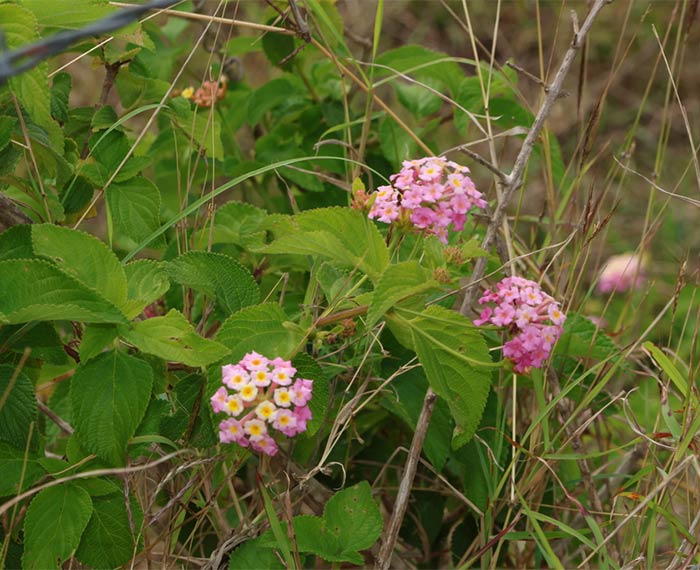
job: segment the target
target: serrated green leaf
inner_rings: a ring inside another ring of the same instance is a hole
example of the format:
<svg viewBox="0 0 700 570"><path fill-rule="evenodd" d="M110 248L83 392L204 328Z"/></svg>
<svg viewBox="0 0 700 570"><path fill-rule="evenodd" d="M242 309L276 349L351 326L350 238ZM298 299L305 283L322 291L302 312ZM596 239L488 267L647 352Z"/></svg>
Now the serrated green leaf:
<svg viewBox="0 0 700 570"><path fill-rule="evenodd" d="M251 127L261 121L265 114L276 107L288 103L291 97L296 96L304 96L306 90L300 80L294 76L287 74L285 76L270 80L262 86L256 90L249 100L247 116L247 122Z"/></svg>
<svg viewBox="0 0 700 570"><path fill-rule="evenodd" d="M138 242L153 233L160 226L160 193L157 187L150 181L145 178L137 177L124 182L113 183L104 191L109 210L109 215L113 225L116 238L126 238ZM152 246L158 246L156 241Z"/></svg>
<svg viewBox="0 0 700 570"><path fill-rule="evenodd" d="M32 422L36 422L37 416L37 408L32 381L22 372L16 374L13 366L7 365L0 365L0 439L22 449L26 448ZM35 436L31 444L36 442ZM36 444L30 446L36 449Z"/></svg>
<svg viewBox="0 0 700 570"><path fill-rule="evenodd" d="M223 254L198 251L191 251L165 264L165 268L173 281L180 284L216 298L217 302L227 314L235 313L244 307L252 305L259 301L259 288L253 277L245 268L232 258Z"/></svg>
<svg viewBox="0 0 700 570"><path fill-rule="evenodd" d="M64 484L42 490L30 503L24 524L24 543L23 568L42 570L49 568L61 567L62 563L69 558L80 542L83 533L92 515L92 501L89 494L79 486L71 484Z"/></svg>
<svg viewBox="0 0 700 570"><path fill-rule="evenodd" d="M93 502L93 513L83 534L75 556L82 563L95 568L116 568L126 563L137 553L142 542L143 511L134 497L130 498L130 509L127 513L125 498L123 492L107 496L95 498ZM133 523L135 532L132 532L130 518Z"/></svg>
<svg viewBox="0 0 700 570"><path fill-rule="evenodd" d="M46 473L39 460L36 456L31 453L25 458L25 450L16 447L0 441L0 472L2 472L2 477L0 477L0 497L6 497L12 495L16 495L26 490L30 487ZM20 480L22 484L20 488Z"/></svg>
<svg viewBox="0 0 700 570"><path fill-rule="evenodd" d="M37 320L70 320L86 322L102 322L125 323L126 319L119 309L98 293L84 285L49 262L38 259L14 259L0 262L0 289L3 293L0 297L0 323L14 324Z"/></svg>
<svg viewBox="0 0 700 570"><path fill-rule="evenodd" d="M440 397L446 400L457 425L461 431L458 443L463 445L473 436L480 422L490 389L491 377L488 367L492 365L487 346L479 331L473 324L460 314L437 306L431 306L413 319L401 321L411 329L416 353L432 388Z"/></svg>
<svg viewBox="0 0 700 570"><path fill-rule="evenodd" d="M124 313L130 318L136 317L149 305L161 298L170 289L170 282L166 271L161 263L151 260L144 259L127 263L124 268L127 279L127 305Z"/></svg>
<svg viewBox="0 0 700 570"><path fill-rule="evenodd" d="M66 273L71 274L88 287L95 290L118 307L123 308L127 295L127 280L123 269L116 256L109 247L94 236L83 232L49 224L32 225L32 243L36 255L47 257Z"/></svg>
<svg viewBox="0 0 700 570"><path fill-rule="evenodd" d="M88 362L78 367L71 382L71 400L73 411L74 426L81 443L84 447L112 464L123 464L126 454L126 446L142 419L149 401L153 379L152 369L146 362L138 358L115 351L101 354Z"/></svg>
<svg viewBox="0 0 700 570"><path fill-rule="evenodd" d="M325 252L320 254L330 257L337 262L350 267L357 267L375 281L389 264L389 252L383 237L374 224L361 212L347 208L334 207L308 210L293 217L303 233L322 232L333 237L331 248L325 247ZM338 252L328 253L328 248Z"/></svg>
<svg viewBox="0 0 700 570"><path fill-rule="evenodd" d="M44 0L22 0L23 4L35 14L40 25L54 28L71 29L77 29L103 18L116 10L104 0L72 0L68 2L48 2Z"/></svg>
<svg viewBox="0 0 700 570"><path fill-rule="evenodd" d="M238 361L248 352L254 350L285 358L290 357L303 338L303 332L288 323L287 316L279 306L270 304L264 304L245 308L234 314L226 320L217 334L216 340L228 348L231 353L230 358L232 362Z"/></svg>
<svg viewBox="0 0 700 570"><path fill-rule="evenodd" d="M404 299L439 289L440 284L432 278L431 272L424 268L416 261L407 261L391 265L386 269L377 283L367 315L367 326L371 327L378 322L385 313Z"/></svg>
<svg viewBox="0 0 700 570"><path fill-rule="evenodd" d="M50 94L48 82L48 65L44 62L9 79L10 88L34 122L48 133L52 148L63 151L63 136L62 131L50 115ZM3 30L7 47L11 50L33 42L39 39L37 22L34 14L24 7L13 4L4 3L0 5L0 20L3 24Z"/></svg>
<svg viewBox="0 0 700 570"><path fill-rule="evenodd" d="M153 355L168 361L180 362L190 366L205 366L222 358L228 354L228 349L218 342L202 337L196 333L191 323L177 310L172 309L165 316L155 317L134 323L131 329L122 333L124 339L135 346L144 353Z"/></svg>

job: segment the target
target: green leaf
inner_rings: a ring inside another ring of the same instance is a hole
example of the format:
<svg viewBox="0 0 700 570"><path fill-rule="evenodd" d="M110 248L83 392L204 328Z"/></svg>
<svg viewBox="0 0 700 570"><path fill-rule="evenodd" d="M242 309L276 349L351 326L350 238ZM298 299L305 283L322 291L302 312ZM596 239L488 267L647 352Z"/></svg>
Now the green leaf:
<svg viewBox="0 0 700 570"><path fill-rule="evenodd" d="M126 319L119 309L102 296L48 262L40 259L15 259L0 261L0 289L3 293L0 297L0 323L14 324L37 320L70 320L86 322L102 322L125 323Z"/></svg>
<svg viewBox="0 0 700 570"><path fill-rule="evenodd" d="M2 472L2 477L0 477L0 497L5 497L18 494L28 489L46 473L38 458L30 453L25 459L25 450L15 447L0 441L0 472Z"/></svg>
<svg viewBox="0 0 700 570"><path fill-rule="evenodd" d="M68 2L48 2L44 0L22 0L23 5L34 12L40 25L54 28L71 29L77 29L102 18L115 11L114 7L109 6L108 2L101 0L72 0Z"/></svg>
<svg viewBox="0 0 700 570"><path fill-rule="evenodd" d="M358 551L367 549L374 545L382 532L383 520L377 503L373 500L371 488L365 480L353 486L339 492L331 498L325 506L323 518L306 516L294 517L293 522L298 547L300 551L313 553L330 562L350 562L357 565L364 565L364 559Z"/></svg>
<svg viewBox="0 0 700 570"><path fill-rule="evenodd" d="M411 159L415 157L418 150L418 146L415 140L409 136L409 134L390 117L386 116L380 124L379 129L380 147L385 157L397 171L399 169L403 161Z"/></svg>
<svg viewBox="0 0 700 570"><path fill-rule="evenodd" d="M228 348L231 353L230 358L232 362L238 361L248 352L253 350L263 351L267 354L287 358L291 356L303 337L303 333L288 322L286 314L279 306L271 304L264 304L245 308L229 317L224 323L216 336L216 340Z"/></svg>
<svg viewBox="0 0 700 570"><path fill-rule="evenodd" d="M333 207L305 211L295 216L294 220L299 230L283 234L264 250L269 253L292 253L306 255L320 255L331 259L340 265L352 268L357 268L376 281L389 263L389 252L381 233L361 212L347 208Z"/></svg>
<svg viewBox="0 0 700 570"><path fill-rule="evenodd" d="M72 76L64 72L56 74L53 78L50 103L52 116L57 120L63 123L68 119L68 105L72 82Z"/></svg>
<svg viewBox="0 0 700 570"><path fill-rule="evenodd" d="M221 123L213 112L206 112L206 109L201 109L196 113L191 109L189 101L182 98L172 98L169 104L175 124L182 129L189 139L195 142L198 147L205 150L209 157L218 160L224 160L223 147L221 141Z"/></svg>
<svg viewBox="0 0 700 570"><path fill-rule="evenodd" d="M297 370L296 377L311 380L313 381L313 394L311 399L308 404L312 414L312 419L308 422L307 429L304 433L306 437L312 437L318 432L325 418L329 405L330 395L329 384L321 368L315 360L305 353L301 353L293 359L293 365Z"/></svg>
<svg viewBox="0 0 700 570"><path fill-rule="evenodd" d="M272 79L256 90L249 100L247 117L248 125L253 126L260 122L266 113L278 106L289 103L290 99L295 96L301 96L305 94L305 89L303 83L297 78L288 74L283 77Z"/></svg>
<svg viewBox="0 0 700 570"><path fill-rule="evenodd" d="M416 353L432 388L440 397L446 400L457 425L461 432L453 444L453 448L468 442L473 436L480 422L490 389L491 377L488 367L493 365L490 359L487 346L478 329L468 320L458 313L436 306L431 306L411 320L403 320L403 324L409 326L412 333Z"/></svg>
<svg viewBox="0 0 700 570"><path fill-rule="evenodd" d="M31 350L30 357L53 364L65 364L67 360L67 355L64 350L64 346L58 334L52 324L44 322L36 322L31 324L7 326L0 328L0 346L20 354L27 349Z"/></svg>
<svg viewBox="0 0 700 570"><path fill-rule="evenodd" d="M0 151L3 151L10 143L17 121L16 117L6 116L0 116Z"/></svg>
<svg viewBox="0 0 700 570"><path fill-rule="evenodd" d="M76 485L64 484L42 490L33 500L27 511L24 527L24 542L23 569L41 569L61 567L63 562L69 558L78 545L92 514L92 501L88 492Z"/></svg>
<svg viewBox="0 0 700 570"><path fill-rule="evenodd" d="M440 284L432 278L431 272L424 268L416 261L408 261L391 265L386 269L377 283L367 315L367 326L371 327L378 322L387 311L406 298L422 294L439 288Z"/></svg>
<svg viewBox="0 0 700 570"><path fill-rule="evenodd" d="M217 208L214 219L214 229L205 228L198 233L195 243L200 247L207 243L211 234L212 243L230 243L244 248L262 245L266 232L261 227L267 215L265 211L250 204L241 202L231 201Z"/></svg>
<svg viewBox="0 0 700 570"><path fill-rule="evenodd" d="M643 347L650 355L653 359L655 363L670 379L685 401L690 396L693 402L697 405L697 398L693 390L689 393L687 377L679 371L671 359L650 341L643 342Z"/></svg>
<svg viewBox="0 0 700 570"><path fill-rule="evenodd" d="M14 366L6 365L0 365L0 439L9 443L21 449L25 449L27 445L31 424L37 420L37 408L32 381L22 372L15 374ZM37 442L35 437L32 443ZM32 449L37 446L31 445Z"/></svg>
<svg viewBox="0 0 700 570"><path fill-rule="evenodd" d="M144 178L136 177L124 182L113 183L104 191L108 207L109 216L117 238L123 237L137 242L141 241L158 229L160 225L160 193L157 187L150 181ZM157 246L158 242L151 245Z"/></svg>
<svg viewBox="0 0 700 570"><path fill-rule="evenodd" d="M422 85L412 84L406 84L398 81L394 86L400 103L418 118L426 117L439 111L443 102L441 98L434 92ZM442 87L441 82L429 79L422 83L441 93Z"/></svg>
<svg viewBox="0 0 700 570"><path fill-rule="evenodd" d="M155 317L134 323L132 328L122 334L124 339L135 346L144 353L151 354L168 361L180 362L190 366L205 366L222 358L228 354L228 349L218 342L202 337L195 332L194 328L181 313L172 308L165 316Z"/></svg>
<svg viewBox="0 0 700 570"><path fill-rule="evenodd" d="M4 232L0 234L0 261L12 259L26 259L34 257L34 251L32 246L31 229L31 225L19 225L11 227Z"/></svg>
<svg viewBox="0 0 700 570"><path fill-rule="evenodd" d="M402 374L394 379L391 383L391 389L396 393L388 394L382 399L382 405L404 421L414 431L419 418L428 384L424 373L421 369L416 368ZM449 408L444 399L438 398L430 421L423 448L425 455L438 472L442 470L451 452L450 442L452 438L454 427Z"/></svg>
<svg viewBox="0 0 700 570"><path fill-rule="evenodd" d="M252 540L248 540L234 550L229 557L229 570L284 570L286 567L279 559L273 549L265 546L261 536Z"/></svg>
<svg viewBox="0 0 700 570"><path fill-rule="evenodd" d="M75 556L82 563L95 568L114 568L124 565L139 551L142 541L143 513L140 506L136 500L131 497L129 513L127 511L123 492L107 496L95 498L93 502L93 513L84 532ZM131 529L130 517L133 523L135 533Z"/></svg>
<svg viewBox="0 0 700 570"><path fill-rule="evenodd" d="M568 316L563 328L562 334L554 348L554 355L565 355L571 357L591 358L597 360L604 360L617 354L618 350L611 338L588 319L579 314L573 314Z"/></svg>
<svg viewBox="0 0 700 570"><path fill-rule="evenodd" d="M88 362L79 366L71 382L71 399L73 410L74 428L84 448L113 464L123 464L126 456L127 443L134 434L145 412L150 397L153 380L153 373L151 367L141 359L115 351L101 354Z"/></svg>
<svg viewBox="0 0 700 570"><path fill-rule="evenodd" d="M136 317L149 305L161 298L170 289L170 282L166 271L161 263L152 260L142 259L131 262L124 266L127 279L127 307L125 311L127 317L132 318Z"/></svg>
<svg viewBox="0 0 700 570"><path fill-rule="evenodd" d="M96 324L87 324L84 329L79 351L80 358L83 363L98 355L103 349L115 341L118 336L118 327L112 324Z"/></svg>
<svg viewBox="0 0 700 570"><path fill-rule="evenodd" d="M50 115L50 94L48 82L48 65L44 62L9 79L9 86L34 123L44 129L48 133L52 148L63 151L63 136L62 131ZM3 30L7 46L11 50L33 42L39 39L36 16L24 7L14 4L2 3L0 7L0 20L3 24Z"/></svg>
<svg viewBox="0 0 700 570"><path fill-rule="evenodd" d="M191 251L167 263L165 267L172 280L180 284L216 298L219 304L227 314L235 313L242 308L257 303L259 299L259 288L253 277L245 268L232 258L224 254L196 251Z"/></svg>
<svg viewBox="0 0 700 570"><path fill-rule="evenodd" d="M287 70L291 67L293 58L288 59L284 65L280 65L281 61L292 54L296 48L295 36L278 34L265 34L262 39L262 44L263 50L268 59L272 64L281 68Z"/></svg>
<svg viewBox="0 0 700 570"><path fill-rule="evenodd" d="M127 280L123 269L116 256L106 244L90 234L50 224L38 224L32 226L32 241L35 255L48 257L63 271L74 276L85 285L100 292L105 298L121 308L125 305L127 294Z"/></svg>
<svg viewBox="0 0 700 570"><path fill-rule="evenodd" d="M385 77L396 72L401 72L420 79L425 78L437 80L444 82L454 96L457 92L464 75L459 65L444 53L434 51L418 45L406 45L401 47L385 52L378 57L375 62L379 67L375 68L375 78Z"/></svg>

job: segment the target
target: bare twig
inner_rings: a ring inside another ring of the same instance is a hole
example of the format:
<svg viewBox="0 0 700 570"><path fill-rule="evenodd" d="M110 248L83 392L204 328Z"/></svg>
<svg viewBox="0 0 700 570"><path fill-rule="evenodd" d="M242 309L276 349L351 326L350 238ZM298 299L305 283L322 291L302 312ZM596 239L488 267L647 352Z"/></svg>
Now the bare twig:
<svg viewBox="0 0 700 570"><path fill-rule="evenodd" d="M584 40L603 6L611 2L611 0L595 0L579 32L575 34L570 46L565 55L533 123L521 147L511 172L501 184L502 195L494 211L493 217L488 225L485 236L482 242L482 249L488 251L494 243L498 229L501 226L506 209L514 194L521 186L526 166L533 151L535 144L557 98L562 89L563 83ZM466 288L464 297L460 310L462 314L466 315L475 299L477 289L473 286L482 279L486 268L487 258L483 257L476 261L473 273L470 281Z"/></svg>
<svg viewBox="0 0 700 570"><path fill-rule="evenodd" d="M64 420L39 399L37 397L37 406L39 410L56 424L61 430L63 432L69 436L74 433L74 429L68 422Z"/></svg>
<svg viewBox="0 0 700 570"><path fill-rule="evenodd" d="M435 404L437 395L428 387L424 400L420 416L418 420L399 488L393 512L382 543L375 566L375 570L387 570L391 564L393 550L405 514L422 448Z"/></svg>

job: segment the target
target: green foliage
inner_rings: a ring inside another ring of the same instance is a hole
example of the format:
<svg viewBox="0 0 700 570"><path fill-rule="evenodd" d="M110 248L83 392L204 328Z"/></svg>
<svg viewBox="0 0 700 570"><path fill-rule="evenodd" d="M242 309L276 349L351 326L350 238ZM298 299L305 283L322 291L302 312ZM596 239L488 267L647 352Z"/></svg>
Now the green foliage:
<svg viewBox="0 0 700 570"><path fill-rule="evenodd" d="M307 516L294 517L293 524L299 550L312 553L329 562L348 562L358 565L364 565L364 559L358 551L370 548L378 539L382 530L383 523L379 507L373 499L371 489L366 481L334 494L325 506L323 517Z"/></svg>
<svg viewBox="0 0 700 570"><path fill-rule="evenodd" d="M124 463L127 445L144 415L148 402L153 382L153 371L146 362L138 358L114 350L102 354L77 368L71 383L71 399L76 433L82 445L88 450L109 463L120 465Z"/></svg>
<svg viewBox="0 0 700 570"><path fill-rule="evenodd" d="M30 442L29 437L32 432L32 424L36 422L37 416L37 408L32 384L28 377L21 371L15 372L12 366L0 365L0 439L23 450L29 441L35 449L36 434Z"/></svg>
<svg viewBox="0 0 700 570"><path fill-rule="evenodd" d="M181 313L172 308L165 316L152 318L134 323L131 329L123 332L123 338L143 352L167 360L184 363L189 366L205 366L221 359L229 352L225 345L202 337L195 332L194 328Z"/></svg>
<svg viewBox="0 0 700 570"><path fill-rule="evenodd" d="M93 505L89 494L79 486L71 484L64 484L42 490L31 502L25 518L24 527L25 538L24 545L23 568L30 569L42 569L58 567L73 554L79 543L93 512Z"/></svg>

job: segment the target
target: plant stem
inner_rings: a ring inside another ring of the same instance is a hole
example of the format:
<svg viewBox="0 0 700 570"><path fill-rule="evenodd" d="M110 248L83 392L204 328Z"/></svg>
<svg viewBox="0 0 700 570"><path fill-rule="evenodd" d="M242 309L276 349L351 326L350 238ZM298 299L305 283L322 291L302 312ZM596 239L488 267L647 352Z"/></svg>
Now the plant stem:
<svg viewBox="0 0 700 570"><path fill-rule="evenodd" d="M375 566L375 570L387 570L391 564L393 550L405 515L419 459L429 424L435 406L437 395L428 387L424 400L422 409L418 420L399 488L393 512L390 519Z"/></svg>

